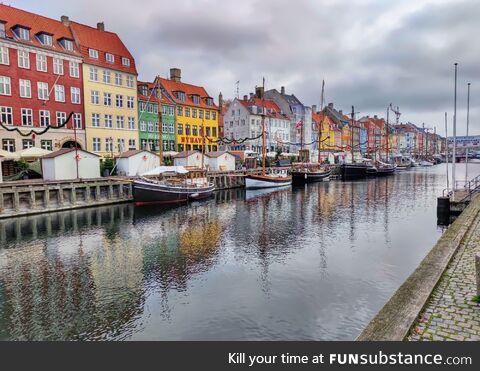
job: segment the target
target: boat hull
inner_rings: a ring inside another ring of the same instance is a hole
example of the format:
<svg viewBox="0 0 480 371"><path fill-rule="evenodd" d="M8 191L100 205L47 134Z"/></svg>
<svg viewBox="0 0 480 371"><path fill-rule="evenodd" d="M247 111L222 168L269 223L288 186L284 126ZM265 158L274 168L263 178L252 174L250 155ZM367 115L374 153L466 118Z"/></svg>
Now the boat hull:
<svg viewBox="0 0 480 371"><path fill-rule="evenodd" d="M292 174L292 180L293 184L303 184L317 182L321 182L329 179L330 175L331 175L331 171L319 172L296 171L292 171L291 176Z"/></svg>
<svg viewBox="0 0 480 371"><path fill-rule="evenodd" d="M377 172L376 175L379 176L386 176L395 174L396 169L394 167L390 167L388 168L377 168Z"/></svg>
<svg viewBox="0 0 480 371"><path fill-rule="evenodd" d="M342 180L353 180L365 178L367 176L367 172L368 166L365 164L345 164L341 165L341 170Z"/></svg>
<svg viewBox="0 0 480 371"><path fill-rule="evenodd" d="M254 189L273 188L287 186L292 184L292 177L277 177L257 175L247 175L245 178L245 189Z"/></svg>
<svg viewBox="0 0 480 371"><path fill-rule="evenodd" d="M215 188L212 184L207 187L172 187L167 185L135 181L133 184L133 196L135 204L139 205L150 204L171 204L182 203L209 198L214 193Z"/></svg>

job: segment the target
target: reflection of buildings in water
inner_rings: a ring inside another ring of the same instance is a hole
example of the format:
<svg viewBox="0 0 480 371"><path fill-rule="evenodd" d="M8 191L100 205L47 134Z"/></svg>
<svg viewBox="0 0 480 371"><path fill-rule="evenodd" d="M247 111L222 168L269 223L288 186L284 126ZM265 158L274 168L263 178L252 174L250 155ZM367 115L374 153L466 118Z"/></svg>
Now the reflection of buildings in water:
<svg viewBox="0 0 480 371"><path fill-rule="evenodd" d="M2 331L0 336L5 339L44 340L94 339L120 337L128 331L128 326L143 309L142 260L141 251L135 250L132 244L125 245L121 240L112 241L106 237L105 224L118 223L128 217L128 208L109 207L109 210L88 209L56 214L50 214L35 218L36 230L20 228L24 223L31 224L32 220L10 220L11 225L5 225L5 238L13 247L0 250L0 285L3 291L0 320ZM12 241L27 240L36 234L45 238L34 241L18 243ZM83 237L81 232L85 226L90 226Z"/></svg>

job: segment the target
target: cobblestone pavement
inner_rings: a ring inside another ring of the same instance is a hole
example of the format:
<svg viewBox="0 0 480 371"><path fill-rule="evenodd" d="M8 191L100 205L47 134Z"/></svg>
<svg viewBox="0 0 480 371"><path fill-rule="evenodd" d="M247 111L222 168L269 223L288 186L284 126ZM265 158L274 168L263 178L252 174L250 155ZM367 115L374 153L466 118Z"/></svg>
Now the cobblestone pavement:
<svg viewBox="0 0 480 371"><path fill-rule="evenodd" d="M475 263L475 255L480 252L480 221L477 220L468 233L468 235L442 277L438 285L434 290L423 312L420 316L407 339L411 341L461 341L480 340L480 304L473 302L472 299L476 294Z"/></svg>

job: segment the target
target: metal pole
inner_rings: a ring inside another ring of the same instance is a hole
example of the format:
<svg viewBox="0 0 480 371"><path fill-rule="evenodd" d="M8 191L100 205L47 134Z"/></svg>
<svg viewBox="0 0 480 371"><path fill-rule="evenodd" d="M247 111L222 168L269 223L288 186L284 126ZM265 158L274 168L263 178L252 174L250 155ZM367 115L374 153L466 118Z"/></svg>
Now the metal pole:
<svg viewBox="0 0 480 371"><path fill-rule="evenodd" d="M449 163L449 158L448 139L448 133L447 116L447 112L445 112L445 131L446 155L446 168L447 186L447 194L449 191L449 171L448 167Z"/></svg>
<svg viewBox="0 0 480 371"><path fill-rule="evenodd" d="M386 132L386 163L389 163L389 113L390 107L391 106L387 107L387 115Z"/></svg>
<svg viewBox="0 0 480 371"><path fill-rule="evenodd" d="M466 151L465 164L465 183L469 182L468 181L468 146L469 126L469 112L470 92L470 87L471 83L468 83L467 85L468 89L467 96L467 127L466 131L467 141Z"/></svg>
<svg viewBox="0 0 480 371"><path fill-rule="evenodd" d="M157 76L156 80L157 84L156 83L157 93L158 113L159 135L159 165L162 166L163 164L163 126L162 114L161 97L161 93L160 76ZM188 152L187 154L187 159L188 157Z"/></svg>
<svg viewBox="0 0 480 371"><path fill-rule="evenodd" d="M79 162L78 147L77 140L76 127L75 120L73 120L74 137L75 145L75 150L76 168L76 178L79 179Z"/></svg>
<svg viewBox="0 0 480 371"><path fill-rule="evenodd" d="M452 191L453 199L455 198L456 176L455 172L456 168L456 124L457 96L457 69L458 63L454 63L455 68L455 72L454 93L454 105L453 128L453 140L452 163Z"/></svg>

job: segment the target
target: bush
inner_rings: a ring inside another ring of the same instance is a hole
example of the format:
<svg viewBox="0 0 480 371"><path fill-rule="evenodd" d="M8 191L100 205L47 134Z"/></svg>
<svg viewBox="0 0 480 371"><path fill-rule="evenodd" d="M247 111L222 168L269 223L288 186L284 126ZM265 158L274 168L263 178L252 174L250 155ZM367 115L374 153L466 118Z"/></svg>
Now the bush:
<svg viewBox="0 0 480 371"><path fill-rule="evenodd" d="M114 169L115 163L113 157L107 156L101 161L101 168L100 166L102 177L104 174L106 169L107 171L108 169L109 174L113 175L112 172L113 167Z"/></svg>

